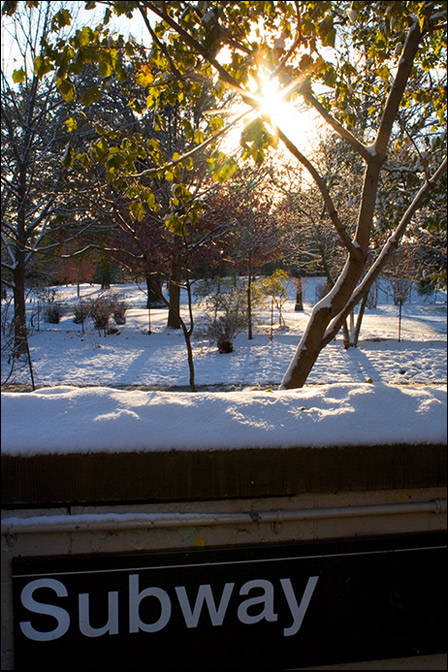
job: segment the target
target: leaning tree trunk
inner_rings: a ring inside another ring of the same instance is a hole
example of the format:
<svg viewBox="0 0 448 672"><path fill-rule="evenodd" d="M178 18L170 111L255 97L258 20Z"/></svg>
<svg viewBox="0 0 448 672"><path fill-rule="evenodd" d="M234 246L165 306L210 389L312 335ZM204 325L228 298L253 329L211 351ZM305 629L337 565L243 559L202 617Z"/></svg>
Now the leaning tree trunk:
<svg viewBox="0 0 448 672"><path fill-rule="evenodd" d="M306 330L302 337L295 355L284 377L281 385L281 389L291 389L303 387L321 351L326 344L324 339L328 326L333 318L340 313L349 300L364 270L366 261L378 182L381 165L381 160L370 162L366 169L364 182L363 197L355 239L356 245L351 247L343 270L337 282L326 296L316 304L313 310Z"/></svg>
<svg viewBox="0 0 448 672"><path fill-rule="evenodd" d="M303 387L312 368L319 354L333 334L333 328L327 329L331 323L339 328L346 317L352 308L351 301L358 294L355 290L365 268L374 215L380 169L386 157L388 146L392 131L422 37L419 21L415 20L409 30L395 76L385 105L375 141L367 148L343 127L339 126L320 103L308 91L304 94L330 123L336 126L338 133L360 153L366 164L360 211L354 241L351 241L345 228L339 218L326 186L317 171L290 140L279 130L279 135L286 146L309 171L320 188L330 217L348 252L348 257L344 270L329 294L316 305L311 316L308 327L299 344L297 352L284 377L281 387L287 389ZM431 186L429 180L416 197L395 231L401 234L391 240L391 245L395 245L406 228L412 213L418 206L427 188ZM438 175L440 166L434 176Z"/></svg>
<svg viewBox="0 0 448 672"><path fill-rule="evenodd" d="M347 272L345 282L332 289L329 294L316 304L313 310L306 330L300 342L295 356L286 372L281 385L282 389L291 389L303 387L320 353L324 346L323 339L330 321L344 306L355 286L363 268L357 269L358 264L347 262Z"/></svg>

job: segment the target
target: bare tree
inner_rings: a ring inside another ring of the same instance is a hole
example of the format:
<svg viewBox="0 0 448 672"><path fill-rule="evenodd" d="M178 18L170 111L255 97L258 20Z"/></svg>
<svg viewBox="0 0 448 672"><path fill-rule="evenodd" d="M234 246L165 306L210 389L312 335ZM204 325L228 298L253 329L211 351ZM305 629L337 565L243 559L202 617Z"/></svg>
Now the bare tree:
<svg viewBox="0 0 448 672"><path fill-rule="evenodd" d="M61 162L66 141L64 121L68 117L64 111L64 99L58 94L55 75L42 77L43 59L41 55L41 43L51 31L57 3L40 3L36 13L21 3L22 7L8 21L8 27L16 49L16 60L20 58L20 66L12 74L6 63L1 74L2 190L2 282L12 290L14 301L14 352L17 357L28 352L26 308L25 302L27 270L39 251L46 249L46 237L57 220L56 215L61 212L61 206L67 207L68 199L63 196L65 170Z"/></svg>

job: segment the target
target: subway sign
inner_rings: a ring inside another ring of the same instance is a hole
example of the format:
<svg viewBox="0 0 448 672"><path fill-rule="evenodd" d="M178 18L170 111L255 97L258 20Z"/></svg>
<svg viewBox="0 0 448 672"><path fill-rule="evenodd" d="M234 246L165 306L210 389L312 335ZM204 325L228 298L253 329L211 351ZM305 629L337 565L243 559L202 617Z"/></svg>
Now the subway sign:
<svg viewBox="0 0 448 672"><path fill-rule="evenodd" d="M16 670L38 669L89 670L141 669L146 670L274 670L443 652L446 648L446 537L436 533L337 541L110 555L15 558L13 564L15 650Z"/></svg>

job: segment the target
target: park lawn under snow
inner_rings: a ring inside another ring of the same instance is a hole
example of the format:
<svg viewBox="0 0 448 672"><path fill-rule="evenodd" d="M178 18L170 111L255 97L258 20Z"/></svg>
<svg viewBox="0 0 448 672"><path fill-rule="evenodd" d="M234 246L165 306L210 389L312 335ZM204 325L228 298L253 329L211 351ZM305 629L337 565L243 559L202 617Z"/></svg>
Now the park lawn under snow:
<svg viewBox="0 0 448 672"><path fill-rule="evenodd" d="M403 308L400 343L398 339L398 309L384 292L377 308L366 312L359 347L344 352L340 336L322 352L303 390L276 391L308 319L315 297L316 279L304 279L305 311L294 312L293 290L283 312L288 328L275 331L273 342L268 339L269 312L263 313L253 341L240 333L232 354L220 354L199 329L193 340L196 381L199 393L187 393L189 375L182 332L165 329L167 310L151 310L152 334L148 336L144 294L132 285L116 287L131 303L126 324L119 327L119 333L103 337L89 325L84 334L68 312L59 325L38 324L29 339L37 389L34 393L7 392L2 395L2 444L4 453L34 454L40 452L77 452L113 450L225 449L237 447L274 447L410 443L432 443L446 441L446 302L441 293L437 302L424 302L415 291ZM68 306L76 299L76 287L62 287L57 290ZM25 365L10 380L16 384L30 383ZM96 286L82 285L81 296L87 296L99 291ZM201 326L200 310L196 318Z"/></svg>

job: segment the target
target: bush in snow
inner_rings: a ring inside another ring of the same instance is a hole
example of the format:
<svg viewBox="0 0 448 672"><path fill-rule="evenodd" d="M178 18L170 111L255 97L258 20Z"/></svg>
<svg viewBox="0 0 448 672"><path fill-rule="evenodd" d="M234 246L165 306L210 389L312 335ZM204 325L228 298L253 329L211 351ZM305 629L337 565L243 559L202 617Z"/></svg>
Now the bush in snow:
<svg viewBox="0 0 448 672"><path fill-rule="evenodd" d="M57 301L52 301L45 307L44 312L44 317L45 321L51 324L58 324L63 316L63 308L61 303Z"/></svg>
<svg viewBox="0 0 448 672"><path fill-rule="evenodd" d="M122 325L126 323L126 312L129 307L129 303L117 294L101 294L97 299L90 302L89 307L89 313L94 323L95 327L99 330L106 330L108 326L110 318L112 317L117 325Z"/></svg>
<svg viewBox="0 0 448 672"><path fill-rule="evenodd" d="M208 323L207 330L207 334L217 345L219 352L224 353L229 353L233 352L233 342L237 334L243 331L247 326L248 321L247 312L247 298L245 288L237 285L237 283L220 280L218 286L216 286L217 293L210 293L205 300L205 310ZM209 286L209 292L213 291L213 287Z"/></svg>
<svg viewBox="0 0 448 672"><path fill-rule="evenodd" d="M259 301L268 300L270 307L270 320L269 339L273 341L274 319L274 307L278 312L278 324L280 328L286 327L286 323L282 311L284 305L288 298L288 293L285 285L288 280L288 275L283 269L277 269L269 276L258 280L253 286L253 297L255 301Z"/></svg>
<svg viewBox="0 0 448 672"><path fill-rule="evenodd" d="M82 331L84 334L84 324L86 319L90 316L91 312L92 302L87 299L80 299L74 307L74 316L73 320L75 324L82 324Z"/></svg>
<svg viewBox="0 0 448 672"><path fill-rule="evenodd" d="M91 302L90 314L95 326L99 330L106 330L113 310L113 303L110 296L105 295L101 295Z"/></svg>
<svg viewBox="0 0 448 672"><path fill-rule="evenodd" d="M126 317L125 315L130 305L123 299L117 296L112 296L111 300L113 319L117 325L124 325L126 322Z"/></svg>

